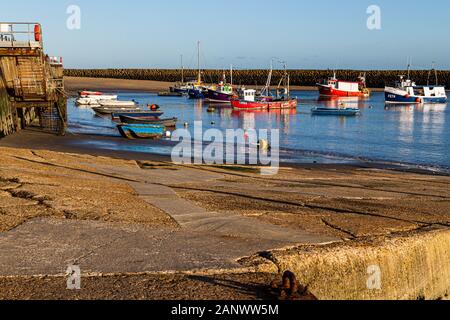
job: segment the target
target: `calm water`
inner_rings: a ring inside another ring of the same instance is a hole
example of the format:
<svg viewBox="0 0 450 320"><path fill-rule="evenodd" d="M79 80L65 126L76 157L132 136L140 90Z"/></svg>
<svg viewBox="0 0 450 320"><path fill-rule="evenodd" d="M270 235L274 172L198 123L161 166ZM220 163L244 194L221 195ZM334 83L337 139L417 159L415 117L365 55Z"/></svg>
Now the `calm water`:
<svg viewBox="0 0 450 320"><path fill-rule="evenodd" d="M155 103L160 105L165 112L165 117L178 117L180 126L185 122L189 123L192 131L194 121L203 121L204 128L230 129L234 128L249 129L280 129L281 161L292 162L346 163L365 161L383 162L450 172L450 110L446 104L439 105L407 106L385 106L383 93L375 93L368 99L320 100L317 92L293 92L301 100L297 111L255 112L234 112L227 106L218 107L214 113L207 113L208 104L183 98L160 98L153 94L129 93L119 95L119 99L124 100L134 99L142 103ZM91 109L75 107L73 98L69 103L70 131L79 134L84 133L115 136L119 135L113 123L108 119L96 117ZM153 143L148 140L130 143L127 139L99 143L94 140L87 142L99 148L126 150L163 154L170 154L172 147ZM354 118L311 116L310 109L316 106L335 106L342 101L349 106L358 106L362 111L362 115Z"/></svg>

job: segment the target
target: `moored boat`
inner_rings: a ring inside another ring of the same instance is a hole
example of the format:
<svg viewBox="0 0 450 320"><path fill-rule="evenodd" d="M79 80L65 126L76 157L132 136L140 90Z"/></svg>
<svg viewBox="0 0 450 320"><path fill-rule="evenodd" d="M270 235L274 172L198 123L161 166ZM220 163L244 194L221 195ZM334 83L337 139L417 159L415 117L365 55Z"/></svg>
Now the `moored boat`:
<svg viewBox="0 0 450 320"><path fill-rule="evenodd" d="M158 95L160 97L181 97L184 95L180 92L159 92Z"/></svg>
<svg viewBox="0 0 450 320"><path fill-rule="evenodd" d="M360 109L358 108L338 107L334 108L320 107L316 107L311 110L312 114L314 115L335 116L356 116L360 114Z"/></svg>
<svg viewBox="0 0 450 320"><path fill-rule="evenodd" d="M370 92L366 86L366 79L364 75L360 76L357 82L353 82L340 80L336 78L336 73L334 73L333 77L323 80L317 84L319 90L320 96L327 96L334 97L332 96L341 97L370 97Z"/></svg>
<svg viewBox="0 0 450 320"><path fill-rule="evenodd" d="M100 107L95 107L91 109L96 113L100 115L109 115L113 113L122 112L137 112L141 111L141 109L136 107L110 107L98 106Z"/></svg>
<svg viewBox="0 0 450 320"><path fill-rule="evenodd" d="M80 97L95 96L100 96L104 94L102 92L94 91L80 91L79 94Z"/></svg>
<svg viewBox="0 0 450 320"><path fill-rule="evenodd" d="M132 101L127 101L109 100L100 100L99 99L98 104L102 106L117 107L131 107L136 106L136 102Z"/></svg>
<svg viewBox="0 0 450 320"><path fill-rule="evenodd" d="M125 124L156 124L163 125L170 128L175 127L178 121L178 118L173 118L163 119L152 117L133 117L124 115L120 115L119 117L121 122Z"/></svg>
<svg viewBox="0 0 450 320"><path fill-rule="evenodd" d="M216 86L207 89L205 93L205 99L210 102L225 103L230 103L231 100L238 97L234 90L233 85L233 69L231 66L230 72L231 82L229 85L227 82L226 76L225 72L224 72L222 81Z"/></svg>
<svg viewBox="0 0 450 320"><path fill-rule="evenodd" d="M408 66L408 75L405 80L405 76L399 76L400 80L395 83L394 86L385 86L385 102L388 104L415 104L428 103L432 104L437 103L447 103L447 96L445 87L438 84L437 72L435 69L436 82L436 86L426 85L418 85L410 79L410 66Z"/></svg>
<svg viewBox="0 0 450 320"><path fill-rule="evenodd" d="M271 96L270 85L272 74L272 68L271 68L266 86L262 91L259 97L256 96L256 90L248 89L242 90L243 98L239 99L232 99L231 104L234 110L268 110L291 109L296 109L299 101L295 98L291 98L290 93L290 78L285 65L285 70L284 75L279 84L275 96Z"/></svg>
<svg viewBox="0 0 450 320"><path fill-rule="evenodd" d="M166 131L166 127L162 125L135 124L118 124L117 127L120 133L124 138L133 139L158 139L162 137Z"/></svg>
<svg viewBox="0 0 450 320"><path fill-rule="evenodd" d="M88 96L83 96L79 98L76 100L76 104L81 105L100 105L99 101L113 101L117 100L117 95L86 95Z"/></svg>
<svg viewBox="0 0 450 320"><path fill-rule="evenodd" d="M149 118L153 117L154 118L158 118L160 117L165 113L161 111L149 111L137 110L139 111L133 110L122 110L124 111L119 111L111 113L112 120L116 119L120 119L120 116L125 116L139 118Z"/></svg>

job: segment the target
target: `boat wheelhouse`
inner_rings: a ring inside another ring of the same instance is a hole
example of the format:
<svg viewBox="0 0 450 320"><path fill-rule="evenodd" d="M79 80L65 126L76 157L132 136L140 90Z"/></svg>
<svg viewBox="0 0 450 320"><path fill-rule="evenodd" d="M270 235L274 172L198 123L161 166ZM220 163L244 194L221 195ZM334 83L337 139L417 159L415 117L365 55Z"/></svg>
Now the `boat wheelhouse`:
<svg viewBox="0 0 450 320"><path fill-rule="evenodd" d="M366 86L366 79L364 75L361 75L356 82L345 81L337 79L335 72L333 77L323 80L317 84L319 90L320 96L324 96L351 97L366 97L370 96L370 92Z"/></svg>

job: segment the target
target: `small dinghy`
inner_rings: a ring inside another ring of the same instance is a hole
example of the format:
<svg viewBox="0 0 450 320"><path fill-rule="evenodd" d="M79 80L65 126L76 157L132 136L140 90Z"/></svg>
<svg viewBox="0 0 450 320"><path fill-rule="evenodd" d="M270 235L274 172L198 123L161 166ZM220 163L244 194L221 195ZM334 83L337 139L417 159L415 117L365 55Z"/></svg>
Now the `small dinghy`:
<svg viewBox="0 0 450 320"><path fill-rule="evenodd" d="M136 102L132 101L127 101L109 100L99 100L99 102L98 104L102 106L115 107L131 107L136 106Z"/></svg>
<svg viewBox="0 0 450 320"><path fill-rule="evenodd" d="M101 92L95 91L80 91L79 94L80 97L95 96L100 96L105 95Z"/></svg>
<svg viewBox="0 0 450 320"><path fill-rule="evenodd" d="M83 96L77 99L76 102L77 105L101 105L100 102L101 101L115 101L117 98L117 96L113 95L107 95L109 96L104 95L98 96L93 95L89 95L87 96Z"/></svg>
<svg viewBox="0 0 450 320"><path fill-rule="evenodd" d="M120 133L124 138L131 139L160 139L164 135L166 131L166 127L162 125L158 125L136 124L119 124L117 127Z"/></svg>
<svg viewBox="0 0 450 320"><path fill-rule="evenodd" d="M120 121L125 124L156 124L163 125L170 128L176 127L177 121L178 123L178 118L174 118L162 119L151 117L134 117L122 115L120 117Z"/></svg>
<svg viewBox="0 0 450 320"><path fill-rule="evenodd" d="M111 115L111 116L113 120L118 119L122 116L125 116L137 118L158 118L160 117L165 113L161 111L145 111L138 109L140 110L126 110L114 112Z"/></svg>
<svg viewBox="0 0 450 320"><path fill-rule="evenodd" d="M91 109L96 113L100 115L110 115L114 113L123 112L138 112L142 110L136 107L107 107L101 106L99 107L95 107Z"/></svg>
<svg viewBox="0 0 450 320"><path fill-rule="evenodd" d="M316 107L311 110L313 115L335 116L356 116L360 114L360 109L358 108L341 108L343 107L334 108Z"/></svg>
<svg viewBox="0 0 450 320"><path fill-rule="evenodd" d="M182 97L183 95L183 93L179 92L159 92L158 95L160 97Z"/></svg>

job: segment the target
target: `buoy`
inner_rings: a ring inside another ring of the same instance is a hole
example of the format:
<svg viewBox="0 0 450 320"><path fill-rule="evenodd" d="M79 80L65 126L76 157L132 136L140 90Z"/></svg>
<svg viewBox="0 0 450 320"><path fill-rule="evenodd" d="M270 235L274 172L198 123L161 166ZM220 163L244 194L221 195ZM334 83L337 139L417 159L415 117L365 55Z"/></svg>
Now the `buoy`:
<svg viewBox="0 0 450 320"><path fill-rule="evenodd" d="M34 31L35 41L37 42L41 42L42 39L41 34L41 26L37 24L34 27Z"/></svg>
<svg viewBox="0 0 450 320"><path fill-rule="evenodd" d="M188 122L185 122L184 125L185 129L186 128L189 126Z"/></svg>
<svg viewBox="0 0 450 320"><path fill-rule="evenodd" d="M268 141L264 139L260 139L258 144L259 148L260 149L266 151L270 149L270 145Z"/></svg>
<svg viewBox="0 0 450 320"><path fill-rule="evenodd" d="M213 121L212 120L211 125L215 125L215 122Z"/></svg>

